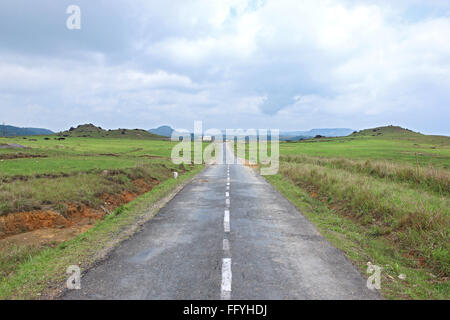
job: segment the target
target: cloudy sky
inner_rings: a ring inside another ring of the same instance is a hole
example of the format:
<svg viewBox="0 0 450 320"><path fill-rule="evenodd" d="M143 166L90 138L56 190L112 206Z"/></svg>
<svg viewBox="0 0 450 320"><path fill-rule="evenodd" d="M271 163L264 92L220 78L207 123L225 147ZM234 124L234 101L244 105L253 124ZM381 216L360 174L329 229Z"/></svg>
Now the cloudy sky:
<svg viewBox="0 0 450 320"><path fill-rule="evenodd" d="M278 128L282 130L303 130L328 127L345 127L356 129L392 124L399 125L426 133L450 134L450 1L446 0L333 0L174 0L170 1L128 0L0 0L0 121L12 125L42 127L59 130L78 124L91 122L106 128L151 128L164 124L179 128L192 129L194 120L203 120L205 128ZM81 30L68 30L66 9L71 3L81 7Z"/></svg>

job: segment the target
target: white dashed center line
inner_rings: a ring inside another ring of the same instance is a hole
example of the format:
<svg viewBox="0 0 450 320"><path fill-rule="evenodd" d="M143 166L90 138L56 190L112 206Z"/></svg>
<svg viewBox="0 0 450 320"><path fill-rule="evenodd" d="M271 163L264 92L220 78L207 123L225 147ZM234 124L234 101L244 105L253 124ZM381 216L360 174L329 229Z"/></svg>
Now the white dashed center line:
<svg viewBox="0 0 450 320"><path fill-rule="evenodd" d="M224 257L222 261L222 272L221 295L221 300L231 300L231 284L232 280L231 265L231 259L230 244L228 239L224 238L223 241L223 245ZM228 165L227 170L227 179L225 197L226 208L228 208L224 210L224 230L225 234L230 234L230 191L230 170Z"/></svg>
<svg viewBox="0 0 450 320"><path fill-rule="evenodd" d="M224 231L227 233L231 232L230 231L230 212L229 210L225 210L224 215Z"/></svg>
<svg viewBox="0 0 450 320"><path fill-rule="evenodd" d="M223 259L222 268L222 274L221 295L221 299L224 300L229 300L231 297L231 284L232 280L231 265L231 259L229 258L225 258Z"/></svg>

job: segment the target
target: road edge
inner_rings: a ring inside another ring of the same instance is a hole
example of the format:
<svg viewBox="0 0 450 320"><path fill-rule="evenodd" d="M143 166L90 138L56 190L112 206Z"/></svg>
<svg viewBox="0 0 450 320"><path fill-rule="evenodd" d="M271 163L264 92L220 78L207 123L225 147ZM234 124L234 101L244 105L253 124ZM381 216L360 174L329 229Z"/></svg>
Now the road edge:
<svg viewBox="0 0 450 320"><path fill-rule="evenodd" d="M339 245L331 238L329 236L322 227L318 225L315 221L311 219L310 215L304 214L302 209L289 197L289 195L284 193L283 190L279 189L276 184L265 176L261 175L258 170L250 167L254 174L268 183L273 190L281 196L306 219L314 228L319 235L330 245L340 251L343 256L355 269L359 273L363 279L367 280L368 278L367 274L362 271L364 271L360 263L356 260L351 258L348 253L343 247ZM374 289L382 300L386 299L381 290Z"/></svg>
<svg viewBox="0 0 450 320"><path fill-rule="evenodd" d="M170 201L189 184L200 174L207 169L208 165L205 165L203 168L190 177L180 183L161 199L152 204L143 215L139 216L134 223L126 226L100 251L96 255L90 265L84 267L81 277L82 278L88 271L104 261L108 259L109 255L123 242L142 230L144 224L152 220L166 204ZM61 289L53 296L49 295L47 299L60 299L68 291L65 282L59 285Z"/></svg>

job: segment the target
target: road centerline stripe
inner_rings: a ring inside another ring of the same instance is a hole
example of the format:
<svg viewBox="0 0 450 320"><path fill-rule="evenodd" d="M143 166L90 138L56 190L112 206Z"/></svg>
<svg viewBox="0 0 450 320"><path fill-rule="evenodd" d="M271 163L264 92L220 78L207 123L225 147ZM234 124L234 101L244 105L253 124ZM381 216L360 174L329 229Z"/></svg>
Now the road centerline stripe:
<svg viewBox="0 0 450 320"><path fill-rule="evenodd" d="M224 213L224 231L227 233L231 232L230 231L230 212L229 210L225 210Z"/></svg>
<svg viewBox="0 0 450 320"><path fill-rule="evenodd" d="M221 294L221 299L224 300L229 300L231 297L231 284L232 280L231 263L231 258L224 258L222 261L222 273Z"/></svg>

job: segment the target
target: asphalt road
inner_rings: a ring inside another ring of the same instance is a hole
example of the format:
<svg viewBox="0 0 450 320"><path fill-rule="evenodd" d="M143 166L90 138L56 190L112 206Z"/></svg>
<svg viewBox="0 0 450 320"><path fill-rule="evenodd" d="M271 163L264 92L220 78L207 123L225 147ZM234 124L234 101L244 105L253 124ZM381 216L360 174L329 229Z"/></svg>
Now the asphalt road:
<svg viewBox="0 0 450 320"><path fill-rule="evenodd" d="M379 293L366 288L366 281L342 253L327 242L301 213L260 176L248 167L238 164L217 164L208 167L169 202L152 220L145 224L142 230L118 246L107 259L89 271L81 280L81 290L67 291L63 299L272 299L381 299ZM224 144L224 152L219 157L233 158L231 150Z"/></svg>

